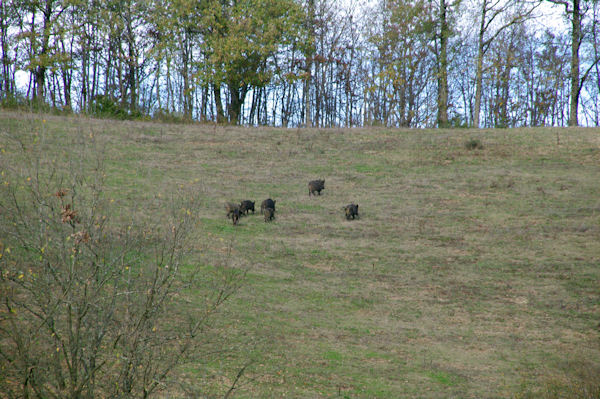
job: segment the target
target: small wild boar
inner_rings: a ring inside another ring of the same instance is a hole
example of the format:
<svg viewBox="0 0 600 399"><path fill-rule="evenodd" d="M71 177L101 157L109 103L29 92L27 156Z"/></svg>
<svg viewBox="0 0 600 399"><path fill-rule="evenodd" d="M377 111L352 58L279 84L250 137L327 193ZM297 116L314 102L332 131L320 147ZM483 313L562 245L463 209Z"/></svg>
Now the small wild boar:
<svg viewBox="0 0 600 399"><path fill-rule="evenodd" d="M231 202L226 202L225 204L225 208L228 219L235 208L239 210L239 205L236 204Z"/></svg>
<svg viewBox="0 0 600 399"><path fill-rule="evenodd" d="M227 218L231 218L234 225L236 225L239 219L240 215L240 209L239 205L229 202L228 201L225 205L226 214Z"/></svg>
<svg viewBox="0 0 600 399"><path fill-rule="evenodd" d="M263 212L264 214L264 219L266 223L274 218L274 212L275 212L273 208L264 208Z"/></svg>
<svg viewBox="0 0 600 399"><path fill-rule="evenodd" d="M352 219L359 218L358 209L358 204L350 204L344 207L346 219L348 220Z"/></svg>
<svg viewBox="0 0 600 399"><path fill-rule="evenodd" d="M240 208L240 212L247 215L249 213L250 209L254 215L255 211L255 202L248 200L242 200L239 207Z"/></svg>
<svg viewBox="0 0 600 399"><path fill-rule="evenodd" d="M235 208L231 213L231 217L233 224L233 225L237 225L238 222L240 217L240 212L239 208Z"/></svg>
<svg viewBox="0 0 600 399"><path fill-rule="evenodd" d="M320 196L322 190L325 188L325 180L313 180L308 183L309 196L313 195L317 195L314 193L317 192Z"/></svg>
<svg viewBox="0 0 600 399"><path fill-rule="evenodd" d="M275 209L275 205L276 201L269 198L268 198L261 203L261 213L264 213L265 209L270 208L273 210L274 213Z"/></svg>

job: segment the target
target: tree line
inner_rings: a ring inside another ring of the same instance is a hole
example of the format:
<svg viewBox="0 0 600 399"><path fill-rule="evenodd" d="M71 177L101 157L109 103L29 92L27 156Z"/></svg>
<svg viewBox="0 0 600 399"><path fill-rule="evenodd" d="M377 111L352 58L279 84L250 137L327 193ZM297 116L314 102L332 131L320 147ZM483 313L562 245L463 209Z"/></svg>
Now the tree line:
<svg viewBox="0 0 600 399"><path fill-rule="evenodd" d="M383 0L341 8L336 0L13 0L0 3L0 41L2 64L0 75L0 99L4 105L19 104L43 105L63 110L116 117L148 117L256 125L340 127L379 125L405 127L491 127L600 125L600 27L600 4L595 0ZM546 25L549 20L540 18L541 9L550 5L560 8L566 29Z"/></svg>

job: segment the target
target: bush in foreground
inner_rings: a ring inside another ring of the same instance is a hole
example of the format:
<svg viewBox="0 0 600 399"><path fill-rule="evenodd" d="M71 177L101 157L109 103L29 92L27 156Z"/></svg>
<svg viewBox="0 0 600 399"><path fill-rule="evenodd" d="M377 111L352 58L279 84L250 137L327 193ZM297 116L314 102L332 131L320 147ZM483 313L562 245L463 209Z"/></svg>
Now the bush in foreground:
<svg viewBox="0 0 600 399"><path fill-rule="evenodd" d="M182 275L182 267L188 259L189 239L195 225L191 205L181 206L182 200L172 202L169 215L154 215L154 223L144 222L133 216L117 218L109 200L105 198L104 169L100 161L91 167L83 166L96 151L87 144L71 150L72 158L65 162L44 162L37 138L28 143L4 136L9 144L5 150L18 152L11 158L21 160L15 165L3 160L0 198L0 397L41 398L149 397L160 391L170 391L169 378L173 371L190 356L199 357L208 324L217 309L238 287L242 276L234 270L218 270L213 276ZM206 294L204 304L191 303L184 294L190 290Z"/></svg>

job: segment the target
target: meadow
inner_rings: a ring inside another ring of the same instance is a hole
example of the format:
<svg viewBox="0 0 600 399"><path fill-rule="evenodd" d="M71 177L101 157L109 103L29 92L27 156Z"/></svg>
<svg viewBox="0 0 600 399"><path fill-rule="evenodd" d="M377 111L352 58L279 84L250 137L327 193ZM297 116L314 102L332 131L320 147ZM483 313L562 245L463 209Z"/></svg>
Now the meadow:
<svg viewBox="0 0 600 399"><path fill-rule="evenodd" d="M139 220L162 217L163 201L184 189L196 196L193 257L202 261L186 265L198 272L223 263L246 273L239 289L223 306L212 324L223 346L214 350L223 354L207 361L182 365L172 377L179 382L175 396L223 397L242 366L249 364L230 395L237 398L401 398L598 397L600 380L600 129L583 128L534 128L495 130L301 129L258 128L103 120L1 111L0 116L0 156L18 166L19 158L6 137L39 138L41 160L58 159L72 148L93 140L104 160L105 194L111 200L114 214ZM225 201L257 200L257 214L241 218L236 227L225 216ZM270 197L277 201L276 219L266 224L258 210L262 200ZM319 178L326 180L322 196L308 196L307 182ZM360 219L346 221L342 207L352 202L360 204ZM484 148L468 149L466 143L478 139ZM188 291L191 301L205 300Z"/></svg>

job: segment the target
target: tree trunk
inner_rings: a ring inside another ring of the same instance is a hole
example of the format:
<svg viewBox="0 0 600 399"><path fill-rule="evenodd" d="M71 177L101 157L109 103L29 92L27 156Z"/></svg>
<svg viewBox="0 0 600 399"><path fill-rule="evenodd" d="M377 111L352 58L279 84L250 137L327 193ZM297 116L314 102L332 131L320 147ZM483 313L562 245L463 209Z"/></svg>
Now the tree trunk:
<svg viewBox="0 0 600 399"><path fill-rule="evenodd" d="M306 69L305 71L306 75L304 83L304 105L305 127L312 127L311 106L310 95L310 91L312 76L312 69L314 50L314 30L315 8L315 0L308 0L307 21L307 25L309 45L307 53L305 54L306 62Z"/></svg>
<svg viewBox="0 0 600 399"><path fill-rule="evenodd" d="M83 49L88 51L82 51L81 64L81 88L80 107L80 111L87 111L87 103L88 87L89 83L88 78L88 73L89 51L90 45L91 39L89 38L82 46Z"/></svg>
<svg viewBox="0 0 600 399"><path fill-rule="evenodd" d="M440 47L439 60L438 83L438 114L437 121L438 127L448 127L448 69L447 52L448 40L450 33L446 16L447 6L445 0L440 0L440 11L439 15L441 27L440 28Z"/></svg>
<svg viewBox="0 0 600 399"><path fill-rule="evenodd" d="M217 123L223 123L226 121L224 115L221 97L221 92L220 87L218 84L214 84L213 87L213 92L214 96L217 115L216 120Z"/></svg>
<svg viewBox="0 0 600 399"><path fill-rule="evenodd" d="M46 69L47 69L45 57L48 51L49 40L50 36L50 26L53 0L46 0L45 7L43 14L44 18L41 49L38 55L39 63L34 73L35 76L36 90L34 94L34 99L40 102L44 102L44 93L46 74Z"/></svg>
<svg viewBox="0 0 600 399"><path fill-rule="evenodd" d="M595 3L593 11L593 24L592 29L593 35L593 39L594 59L600 59L598 45L598 27L599 17L598 12L597 3ZM600 94L600 68L597 62L595 66L596 78L596 88ZM600 127L600 115L598 111L598 106L596 106L595 119L595 125Z"/></svg>
<svg viewBox="0 0 600 399"><path fill-rule="evenodd" d="M128 55L127 59L128 73L128 84L130 92L130 110L133 111L137 109L137 78L136 80L137 64L136 46L132 23L132 16L130 6L127 11L126 21L127 25L127 37Z"/></svg>
<svg viewBox="0 0 600 399"><path fill-rule="evenodd" d="M306 76L304 84L304 105L305 127L312 128L311 107L310 94L311 78L311 74L310 70L312 67L312 62L307 60L307 67Z"/></svg>
<svg viewBox="0 0 600 399"><path fill-rule="evenodd" d="M35 71L35 79L36 89L34 93L34 100L40 102L44 102L45 75L46 69L43 65L39 65Z"/></svg>
<svg viewBox="0 0 600 399"><path fill-rule="evenodd" d="M581 38L581 23L580 0L573 0L572 33L571 56L571 87L570 114L568 124L570 126L578 126L578 107L580 91L579 50Z"/></svg>
<svg viewBox="0 0 600 399"><path fill-rule="evenodd" d="M510 74L512 66L511 60L507 60L507 64L502 72L500 85L502 102L499 107L499 120L501 127L509 127L510 124L508 111L508 107L510 88Z"/></svg>
<svg viewBox="0 0 600 399"><path fill-rule="evenodd" d="M76 68L71 68L72 64L70 60L68 65L64 65L61 72L63 84L64 101L64 105L65 109L70 110L71 108L71 97L72 71ZM73 50L73 38L71 38L69 45L69 57L71 60L75 58ZM62 38L61 42L63 53L67 53L67 49L64 42Z"/></svg>
<svg viewBox="0 0 600 399"><path fill-rule="evenodd" d="M191 86L190 71L189 66L191 62L191 50L190 45L189 32L186 32L184 42L182 45L182 52L183 64L182 71L184 84L183 93L183 97L184 115L187 120L191 120L193 112L193 96L192 98L193 90Z"/></svg>
<svg viewBox="0 0 600 399"><path fill-rule="evenodd" d="M206 122L207 120L207 114L208 94L209 92L208 85L204 85L202 89L202 95L200 111L200 121L202 122Z"/></svg>
<svg viewBox="0 0 600 399"><path fill-rule="evenodd" d="M480 127L480 113L482 93L483 75L484 40L485 28L485 22L487 6L487 1L484 0L482 7L480 29L478 39L478 53L476 63L476 87L475 100L473 114L473 127L478 128Z"/></svg>
<svg viewBox="0 0 600 399"><path fill-rule="evenodd" d="M163 59L160 56L157 62L155 74L155 78L156 96L157 101L158 109L162 111L161 93L160 90L160 74L161 66L160 59Z"/></svg>
<svg viewBox="0 0 600 399"><path fill-rule="evenodd" d="M229 84L228 86L230 94L230 102L228 108L228 114L230 123L237 124L241 124L241 114L242 106L244 102L248 89L248 85L244 84L240 85L241 84Z"/></svg>
<svg viewBox="0 0 600 399"><path fill-rule="evenodd" d="M9 23L6 8L6 6L3 1L0 1L0 47L2 51L2 81L0 81L0 92L4 92L4 96L13 92L12 88L13 86L10 79L11 71L8 48L8 31Z"/></svg>

